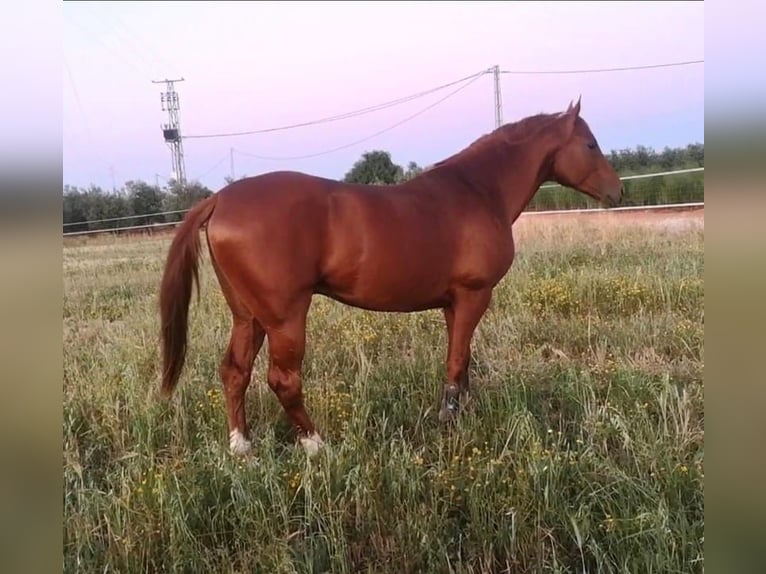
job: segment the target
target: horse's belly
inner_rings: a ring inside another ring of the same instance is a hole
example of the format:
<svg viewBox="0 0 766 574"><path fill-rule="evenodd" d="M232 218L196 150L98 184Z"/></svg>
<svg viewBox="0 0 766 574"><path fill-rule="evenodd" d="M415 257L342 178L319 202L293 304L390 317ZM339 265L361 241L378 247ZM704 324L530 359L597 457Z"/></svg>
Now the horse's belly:
<svg viewBox="0 0 766 574"><path fill-rule="evenodd" d="M319 291L328 296L348 304L372 310L389 311L415 311L445 306L448 301L447 296L450 280L450 270L446 261L437 256L430 257L425 253L420 254L415 251L398 253L389 250L385 252L369 253L364 257L350 259L346 266L338 265L335 270L324 275Z"/></svg>
<svg viewBox="0 0 766 574"><path fill-rule="evenodd" d="M345 304L367 310L386 312L414 312L446 307L450 302L445 292L438 294L411 293L405 296L398 293L386 292L376 289L368 292L360 291L350 291L342 289L335 289L326 285L321 285L316 292Z"/></svg>

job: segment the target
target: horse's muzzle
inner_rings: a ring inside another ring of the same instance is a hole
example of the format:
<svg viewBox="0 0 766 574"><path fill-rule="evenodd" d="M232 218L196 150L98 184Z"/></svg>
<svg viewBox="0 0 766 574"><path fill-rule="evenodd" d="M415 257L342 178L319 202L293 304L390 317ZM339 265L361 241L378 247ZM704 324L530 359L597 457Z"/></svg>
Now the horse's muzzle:
<svg viewBox="0 0 766 574"><path fill-rule="evenodd" d="M603 203L609 208L618 207L622 202L624 191L624 187L620 186L619 190L615 193L605 193L603 197Z"/></svg>

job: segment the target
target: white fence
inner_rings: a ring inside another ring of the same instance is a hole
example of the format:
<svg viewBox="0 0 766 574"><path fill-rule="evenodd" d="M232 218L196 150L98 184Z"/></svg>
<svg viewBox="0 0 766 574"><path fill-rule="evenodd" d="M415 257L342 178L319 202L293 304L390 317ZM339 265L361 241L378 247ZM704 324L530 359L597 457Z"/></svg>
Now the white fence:
<svg viewBox="0 0 766 574"><path fill-rule="evenodd" d="M85 235L159 229L179 225L179 221L133 226L127 226L94 230L65 232L63 236ZM94 220L64 223L64 227L99 223L103 223L187 213L188 209L184 210L178 210ZM673 203L643 206L634 206L610 208L610 211L646 210L651 209L693 208L704 206L704 202L696 202L694 203ZM626 176L619 178L623 181L684 174L704 171L704 167L693 168L645 174ZM590 212L605 211L601 208L585 208L581 209L552 210L544 211L525 211L523 215L539 215L546 214ZM562 187L556 184L546 184L539 189Z"/></svg>

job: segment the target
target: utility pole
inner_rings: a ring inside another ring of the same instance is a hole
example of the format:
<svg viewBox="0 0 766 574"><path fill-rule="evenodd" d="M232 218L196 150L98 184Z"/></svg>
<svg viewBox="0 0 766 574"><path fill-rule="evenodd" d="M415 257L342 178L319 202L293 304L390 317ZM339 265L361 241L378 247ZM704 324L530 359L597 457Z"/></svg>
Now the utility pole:
<svg viewBox="0 0 766 574"><path fill-rule="evenodd" d="M235 179L234 158L234 149L230 147L230 176L232 181L236 180Z"/></svg>
<svg viewBox="0 0 766 574"><path fill-rule="evenodd" d="M494 82L495 110L495 127L496 129L502 126L503 122L502 105L500 82L500 70L498 65L493 66Z"/></svg>
<svg viewBox="0 0 766 574"><path fill-rule="evenodd" d="M171 80L167 79L159 81L151 81L156 84L166 83L166 91L161 94L161 100L162 110L168 112L169 118L169 123L162 125L163 136L165 141L171 149L172 161L172 177L176 179L183 190L185 186L185 165L184 161L180 121L178 113L180 106L178 95L174 88L174 83L184 81L184 77L179 79Z"/></svg>

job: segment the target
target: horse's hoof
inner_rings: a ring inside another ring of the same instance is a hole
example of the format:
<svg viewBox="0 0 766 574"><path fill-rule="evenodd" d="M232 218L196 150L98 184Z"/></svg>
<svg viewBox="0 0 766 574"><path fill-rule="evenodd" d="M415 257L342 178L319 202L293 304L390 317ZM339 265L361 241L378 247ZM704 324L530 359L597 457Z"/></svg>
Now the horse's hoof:
<svg viewBox="0 0 766 574"><path fill-rule="evenodd" d="M230 451L235 456L247 456L251 450L252 446L251 441L247 440L241 432L237 429L230 432Z"/></svg>
<svg viewBox="0 0 766 574"><path fill-rule="evenodd" d="M300 441L309 459L314 458L324 446L324 442L316 431L315 432L308 436L302 437L301 436Z"/></svg>
<svg viewBox="0 0 766 574"><path fill-rule="evenodd" d="M449 423L455 421L457 418L459 410L456 402L451 402L441 407L439 414L439 421L443 423Z"/></svg>

